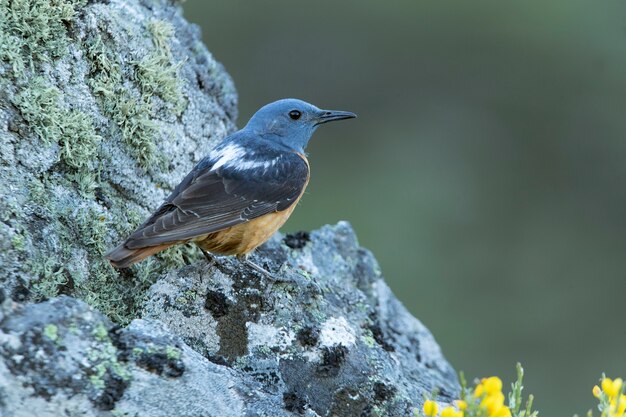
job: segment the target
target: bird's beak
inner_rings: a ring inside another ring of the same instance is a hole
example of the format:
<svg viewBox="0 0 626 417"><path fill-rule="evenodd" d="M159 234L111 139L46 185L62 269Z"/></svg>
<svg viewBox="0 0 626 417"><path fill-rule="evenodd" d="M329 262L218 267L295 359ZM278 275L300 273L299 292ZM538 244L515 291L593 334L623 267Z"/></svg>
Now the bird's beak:
<svg viewBox="0 0 626 417"><path fill-rule="evenodd" d="M358 116L351 112L344 111L326 110L322 110L317 117L316 124L317 125L323 124L328 122L346 119L355 118Z"/></svg>

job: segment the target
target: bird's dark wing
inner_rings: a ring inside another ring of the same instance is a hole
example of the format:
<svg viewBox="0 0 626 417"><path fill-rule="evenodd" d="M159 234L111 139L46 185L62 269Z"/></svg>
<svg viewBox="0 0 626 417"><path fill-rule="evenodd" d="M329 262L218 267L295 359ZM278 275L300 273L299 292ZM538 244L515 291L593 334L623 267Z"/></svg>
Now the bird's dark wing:
<svg viewBox="0 0 626 417"><path fill-rule="evenodd" d="M212 170L217 161L204 160L200 162L176 188L163 205L125 241L125 247L133 249L190 239L227 228L253 219L272 212L285 210L297 201L306 186L309 176L309 166L302 156L291 152L280 152L274 156L272 165L266 166L260 163L254 167L231 167L225 165Z"/></svg>

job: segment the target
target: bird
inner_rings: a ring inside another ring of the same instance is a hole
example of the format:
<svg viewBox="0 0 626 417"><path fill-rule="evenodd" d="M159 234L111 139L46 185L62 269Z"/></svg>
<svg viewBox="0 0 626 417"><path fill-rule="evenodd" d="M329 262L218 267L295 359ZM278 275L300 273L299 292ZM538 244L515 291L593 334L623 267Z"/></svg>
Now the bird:
<svg viewBox="0 0 626 417"><path fill-rule="evenodd" d="M248 256L259 246L269 239L288 219L305 191L310 178L310 167L304 150L317 128L324 123L357 117L354 113L346 111L324 110L302 100L290 98L272 102L259 109L242 129L226 137L200 161L175 188L157 210L122 243L104 255L115 268L126 268L174 245L192 242L198 246L209 261L213 260L212 255L233 255L261 273L271 274L249 260Z"/></svg>

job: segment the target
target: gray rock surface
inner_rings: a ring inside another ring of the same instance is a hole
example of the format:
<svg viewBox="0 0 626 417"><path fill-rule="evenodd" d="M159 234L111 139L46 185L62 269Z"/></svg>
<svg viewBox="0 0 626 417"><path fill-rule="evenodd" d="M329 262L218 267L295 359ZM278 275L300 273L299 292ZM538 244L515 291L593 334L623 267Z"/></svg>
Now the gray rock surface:
<svg viewBox="0 0 626 417"><path fill-rule="evenodd" d="M411 409L420 404L425 394L438 390L442 400L452 400L458 389L455 373L445 359L430 332L402 306L385 283L373 254L359 246L354 232L347 222L341 222L334 226L326 226L310 234L302 233L283 237L277 234L257 251L254 259L280 280L275 282L265 276L252 273L236 260L221 258L213 265L201 262L167 274L151 287L142 316L160 320L175 334L211 361L244 373L261 383L269 394L285 400L285 406L294 411L310 409L319 415L357 416L382 415L402 416L411 414Z"/></svg>
<svg viewBox="0 0 626 417"><path fill-rule="evenodd" d="M235 128L236 94L232 80L201 43L199 28L186 22L178 5L164 0L125 1L50 0L0 1L0 271L0 283L13 300L39 300L62 294L75 295L87 301L118 322L127 323L135 317L142 295L160 272L183 264L196 254L189 248L175 248L127 272L125 283L102 256L104 252L128 235L219 140Z"/></svg>
<svg viewBox="0 0 626 417"><path fill-rule="evenodd" d="M236 95L231 79L201 43L198 29L184 20L179 5L164 0L98 1L76 0L0 0L0 417L27 416L406 416L422 403L424 394L438 389L441 401L450 401L459 390L457 379L428 330L408 313L386 285L374 257L360 245L347 222L285 237L276 234L252 259L272 272L277 281L254 272L233 259L221 258L209 265L193 247L178 246L125 270L114 270L102 255L138 225L206 152L235 127Z"/></svg>
<svg viewBox="0 0 626 417"><path fill-rule="evenodd" d="M402 306L385 284L373 255L358 245L355 234L347 223L341 222L309 234L275 236L255 254L255 261L272 271L279 281L257 274L235 260L219 257L213 265L203 261L167 273L150 288L142 316L123 329L78 299L62 296L37 304L21 304L5 298L0 314L0 410L3 416L54 416L62 411L70 416L286 416L290 415L329 416L410 416L426 395L437 389L440 401L449 402L459 393L456 377L429 331Z"/></svg>

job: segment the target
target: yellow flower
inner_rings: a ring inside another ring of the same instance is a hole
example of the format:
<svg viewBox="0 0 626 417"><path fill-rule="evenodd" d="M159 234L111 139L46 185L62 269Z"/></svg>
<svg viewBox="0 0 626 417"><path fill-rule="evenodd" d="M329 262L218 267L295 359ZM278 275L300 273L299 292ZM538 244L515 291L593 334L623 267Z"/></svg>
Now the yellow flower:
<svg viewBox="0 0 626 417"><path fill-rule="evenodd" d="M488 395L494 394L502 391L502 382L500 378L494 376L483 380L483 382L484 388Z"/></svg>
<svg viewBox="0 0 626 417"><path fill-rule="evenodd" d="M437 403L431 400L426 400L424 403L423 407L423 411L426 416L427 417L434 417L437 415L438 409Z"/></svg>
<svg viewBox="0 0 626 417"><path fill-rule="evenodd" d="M475 388L474 393L474 397L479 398L484 394L484 386L481 381Z"/></svg>
<svg viewBox="0 0 626 417"><path fill-rule="evenodd" d="M463 400L459 400L455 401L455 403L456 407L457 406L459 410L466 410L468 405L467 406L467 402Z"/></svg>
<svg viewBox="0 0 626 417"><path fill-rule="evenodd" d="M480 404L482 407L486 408L489 413L493 413L503 407L504 401L505 400L504 395L500 392L496 392L496 393L485 397Z"/></svg>
<svg viewBox="0 0 626 417"><path fill-rule="evenodd" d="M621 417L624 413L626 410L626 397L625 395L621 395L618 403L617 399L615 399L611 404L613 408L616 412L615 415Z"/></svg>
<svg viewBox="0 0 626 417"><path fill-rule="evenodd" d="M489 417L511 417L511 413L509 408L507 407L502 407L497 410L489 415Z"/></svg>
<svg viewBox="0 0 626 417"><path fill-rule="evenodd" d="M601 393L601 390L599 386L597 385L595 385L592 390L593 395L597 398L599 398Z"/></svg>
<svg viewBox="0 0 626 417"><path fill-rule="evenodd" d="M609 397L615 397L621 390L623 382L622 378L616 378L614 381L609 378L604 378L601 383L602 389Z"/></svg>
<svg viewBox="0 0 626 417"><path fill-rule="evenodd" d="M604 378L601 382L601 386L603 391L605 391L605 393L610 390L611 390L612 386L612 380L609 378Z"/></svg>
<svg viewBox="0 0 626 417"><path fill-rule="evenodd" d="M449 406L442 410L440 417L455 417L456 415L456 411L453 407Z"/></svg>

